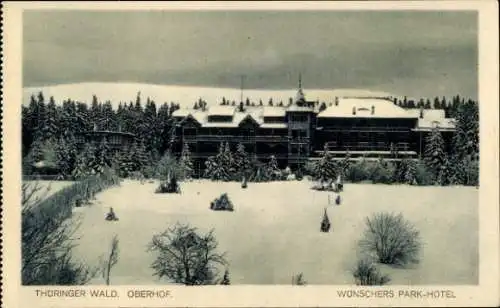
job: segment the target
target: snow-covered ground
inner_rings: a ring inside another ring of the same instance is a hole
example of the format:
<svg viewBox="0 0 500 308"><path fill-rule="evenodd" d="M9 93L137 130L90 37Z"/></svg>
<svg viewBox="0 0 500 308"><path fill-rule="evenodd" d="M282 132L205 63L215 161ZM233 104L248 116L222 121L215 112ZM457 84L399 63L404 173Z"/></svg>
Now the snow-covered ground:
<svg viewBox="0 0 500 308"><path fill-rule="evenodd" d="M146 251L146 246L153 235L179 222L187 222L205 232L214 228L220 251L226 251L232 284L291 284L292 275L302 272L308 284L353 284L351 270L357 258L357 242L363 234L365 217L380 211L402 212L405 217L413 222L420 231L424 244L420 264L408 269L380 268L392 278L391 284L478 284L478 190L473 187L416 187L395 185L347 184L342 194L343 202L339 207L328 206L328 193L310 190L311 183L305 180L301 182L250 183L246 190L241 189L239 183L228 183L201 181L182 183L182 194L153 194L158 183L146 183L142 185L138 182L126 180L118 187L111 188L97 195L97 199L93 205L75 210L75 214L83 220L80 230L82 236L74 256L96 266L99 257L107 252L114 234L118 234L120 251L118 264L112 269L111 284L164 284L153 276L150 267L154 255ZM226 191L235 206L235 212L216 212L209 210L209 202ZM334 229L329 233L320 233L320 224L325 206ZM119 218L119 222L106 222L103 217L111 205ZM102 279L95 279L93 283L102 283Z"/></svg>

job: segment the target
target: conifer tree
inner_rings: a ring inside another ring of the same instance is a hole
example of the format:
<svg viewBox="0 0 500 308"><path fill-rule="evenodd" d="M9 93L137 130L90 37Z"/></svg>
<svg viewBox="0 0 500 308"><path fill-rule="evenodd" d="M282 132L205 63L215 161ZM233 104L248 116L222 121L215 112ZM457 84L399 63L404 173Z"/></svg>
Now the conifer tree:
<svg viewBox="0 0 500 308"><path fill-rule="evenodd" d="M322 182L326 182L333 179L335 176L335 172L336 166L333 160L333 159L328 151L326 144L325 143L323 153L321 159L316 162L314 166L314 172L315 178L321 181Z"/></svg>
<svg viewBox="0 0 500 308"><path fill-rule="evenodd" d="M76 160L75 167L72 174L75 179L82 179L90 175L96 174L98 169L96 162L96 151L95 147L91 144L86 144L82 152L78 155Z"/></svg>
<svg viewBox="0 0 500 308"><path fill-rule="evenodd" d="M181 170L183 174L183 178L185 179L189 179L192 177L194 170L190 152L189 147L187 143L184 143L179 163L180 165Z"/></svg>
<svg viewBox="0 0 500 308"><path fill-rule="evenodd" d="M55 150L56 154L57 166L63 176L66 177L70 176L75 168L76 163L78 154L75 138L71 135L67 135L69 136L59 138Z"/></svg>
<svg viewBox="0 0 500 308"><path fill-rule="evenodd" d="M236 174L240 176L246 174L251 168L251 166L249 156L245 149L244 145L240 142L237 146L236 151L233 156L234 168Z"/></svg>
<svg viewBox="0 0 500 308"><path fill-rule="evenodd" d="M416 165L414 161L406 161L404 167L405 167L403 171L404 171L403 176L403 183L412 185L416 184Z"/></svg>
<svg viewBox="0 0 500 308"><path fill-rule="evenodd" d="M49 139L55 139L58 132L58 123L59 125L57 110L55 102L54 97L51 96L47 105L45 122L43 128L43 130L44 138Z"/></svg>
<svg viewBox="0 0 500 308"><path fill-rule="evenodd" d="M139 142L135 141L133 145L131 150L133 166L133 171L140 171L145 167L148 165L149 161L143 141Z"/></svg>
<svg viewBox="0 0 500 308"><path fill-rule="evenodd" d="M96 163L98 167L98 173L102 173L106 168L110 167L112 162L112 158L111 156L112 154L108 143L106 138L104 138L99 144L96 150Z"/></svg>
<svg viewBox="0 0 500 308"><path fill-rule="evenodd" d="M221 141L219 148L218 154L214 157L209 157L205 163L206 167L205 172L205 176L213 180L219 180L228 181L232 178L229 171L231 164L231 157L227 153L226 148ZM229 148L229 146L226 147Z"/></svg>
<svg viewBox="0 0 500 308"><path fill-rule="evenodd" d="M446 176L447 157L445 150L443 137L440 131L435 128L431 132L427 138L426 143L425 153L424 159L425 163L433 173L435 183L441 185L443 184Z"/></svg>
<svg viewBox="0 0 500 308"><path fill-rule="evenodd" d="M427 99L424 106L425 109L431 109L431 103L430 99Z"/></svg>
<svg viewBox="0 0 500 308"><path fill-rule="evenodd" d="M230 148L230 147L228 142L226 142L224 147L223 154L220 158L220 161L223 166L227 171L228 174L234 174L234 162Z"/></svg>
<svg viewBox="0 0 500 308"><path fill-rule="evenodd" d="M279 180L280 171L276 157L273 155L271 155L270 159L266 166L266 177L271 180Z"/></svg>
<svg viewBox="0 0 500 308"><path fill-rule="evenodd" d="M323 232L329 232L330 228L331 228L331 224L329 218L327 214L326 208L325 207L323 218L321 224L320 231Z"/></svg>
<svg viewBox="0 0 500 308"><path fill-rule="evenodd" d="M477 182L479 179L472 180L471 176L474 177L478 175L475 169L478 169L479 161L479 115L477 103L470 100L467 102L459 105L455 114L456 118L456 130L452 142L452 155L450 164L452 168L452 183L460 184L464 184L467 182Z"/></svg>

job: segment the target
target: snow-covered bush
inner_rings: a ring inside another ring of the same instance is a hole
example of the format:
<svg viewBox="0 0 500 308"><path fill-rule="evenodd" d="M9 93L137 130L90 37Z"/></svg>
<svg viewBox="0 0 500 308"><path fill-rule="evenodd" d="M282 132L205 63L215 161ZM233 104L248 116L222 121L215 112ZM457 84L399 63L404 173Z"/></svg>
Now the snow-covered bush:
<svg viewBox="0 0 500 308"><path fill-rule="evenodd" d="M412 223L407 220L400 214L397 215L390 213L383 212L374 214L371 218L366 218L366 228L364 233L364 237L359 244L363 251L375 256L379 262L392 265L405 265L409 263L414 263L418 262L421 245L419 232Z"/></svg>
<svg viewBox="0 0 500 308"><path fill-rule="evenodd" d="M223 193L220 197L211 202L210 207L211 210L220 211L234 211L234 207L232 203L229 199L227 193Z"/></svg>
<svg viewBox="0 0 500 308"><path fill-rule="evenodd" d="M361 259L357 262L355 267L353 271L353 275L356 285L366 286L377 285L383 285L387 284L390 280L389 276L380 273L375 264L371 261L365 258L366 259Z"/></svg>

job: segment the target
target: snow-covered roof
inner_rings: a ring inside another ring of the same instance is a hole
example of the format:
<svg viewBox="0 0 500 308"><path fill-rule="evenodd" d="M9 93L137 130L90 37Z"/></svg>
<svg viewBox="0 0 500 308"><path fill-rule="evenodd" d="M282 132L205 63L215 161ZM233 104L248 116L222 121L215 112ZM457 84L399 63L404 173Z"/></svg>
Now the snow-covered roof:
<svg viewBox="0 0 500 308"><path fill-rule="evenodd" d="M339 98L338 105L333 104L318 114L318 118L328 118L332 117L351 118L359 117L368 118L416 118L417 116L408 112L404 109L396 105L391 101L385 99L373 98ZM374 108L374 112L372 115L372 105ZM353 114L353 109L355 109L357 113Z"/></svg>
<svg viewBox="0 0 500 308"><path fill-rule="evenodd" d="M261 128L278 129L284 129L288 128L287 124L285 123L264 123L260 125Z"/></svg>
<svg viewBox="0 0 500 308"><path fill-rule="evenodd" d="M262 115L264 117L285 117L286 113L286 109L283 107L276 107L264 106L266 107L261 107L263 108Z"/></svg>
<svg viewBox="0 0 500 308"><path fill-rule="evenodd" d="M455 119L445 117L445 111L440 109L423 109L423 118L420 118L420 109L411 109L406 112L413 114L418 118L418 122L416 130L429 130L433 128L437 127L441 129L455 129Z"/></svg>
<svg viewBox="0 0 500 308"><path fill-rule="evenodd" d="M186 117L186 116L196 110L189 109L183 108L185 109L179 109L175 110L172 114L173 117Z"/></svg>
<svg viewBox="0 0 500 308"><path fill-rule="evenodd" d="M216 106L212 106L208 108L208 114L209 116L213 115L224 116L233 116L234 112L235 114L236 107L234 106L224 106L218 105Z"/></svg>
<svg viewBox="0 0 500 308"><path fill-rule="evenodd" d="M313 112L314 110L314 108L313 107L299 106L293 104L287 108L287 111L304 112Z"/></svg>

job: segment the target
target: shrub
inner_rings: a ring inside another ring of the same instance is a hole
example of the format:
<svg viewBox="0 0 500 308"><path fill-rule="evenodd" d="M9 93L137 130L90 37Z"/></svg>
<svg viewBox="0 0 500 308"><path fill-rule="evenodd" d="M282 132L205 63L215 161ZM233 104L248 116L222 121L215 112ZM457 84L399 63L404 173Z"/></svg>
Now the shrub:
<svg viewBox="0 0 500 308"><path fill-rule="evenodd" d="M299 273L299 274L293 276L292 279L292 285L307 285L307 283L304 279L303 273Z"/></svg>
<svg viewBox="0 0 500 308"><path fill-rule="evenodd" d="M433 180L434 176L433 174L423 162L420 161L414 164L414 182L415 182L419 185L430 185L435 184Z"/></svg>
<svg viewBox="0 0 500 308"><path fill-rule="evenodd" d="M220 283L222 285L230 285L229 271L227 268L224 273L223 277Z"/></svg>
<svg viewBox="0 0 500 308"><path fill-rule="evenodd" d="M304 176L302 169L299 166L299 168L295 174L297 182L298 181L302 181Z"/></svg>
<svg viewBox="0 0 500 308"><path fill-rule="evenodd" d="M155 191L155 193L179 193L181 192L179 182L178 184L177 178L174 174L166 181L162 181L159 186Z"/></svg>
<svg viewBox="0 0 500 308"><path fill-rule="evenodd" d="M367 180L369 180L370 176L369 166L366 160L362 159L362 160L356 162L356 163L349 165L349 166L346 171L346 177L348 181L353 182L359 182Z"/></svg>
<svg viewBox="0 0 500 308"><path fill-rule="evenodd" d="M326 208L324 211L324 215L321 223L320 230L322 232L329 232L330 228L331 228L331 224L328 216L327 213Z"/></svg>
<svg viewBox="0 0 500 308"><path fill-rule="evenodd" d="M369 253L375 254L379 262L392 265L405 265L411 262L413 263L418 262L418 257L421 245L419 233L411 223L403 218L402 214L397 215L383 212L376 214L370 218L366 218L366 228L364 234L364 238L360 241L360 245L363 250Z"/></svg>
<svg viewBox="0 0 500 308"><path fill-rule="evenodd" d="M390 279L388 275L381 274L377 268L374 263L366 259L359 259L353 271L353 275L356 285L368 286L375 285L384 285L390 281Z"/></svg>
<svg viewBox="0 0 500 308"><path fill-rule="evenodd" d="M373 164L369 170L369 179L374 183L376 183L389 184L393 182L393 177L395 172L395 168L394 165L381 159L380 159Z"/></svg>
<svg viewBox="0 0 500 308"><path fill-rule="evenodd" d="M223 193L220 197L211 202L210 208L211 210L220 211L234 211L234 208L232 203L229 199L227 195L227 193Z"/></svg>

